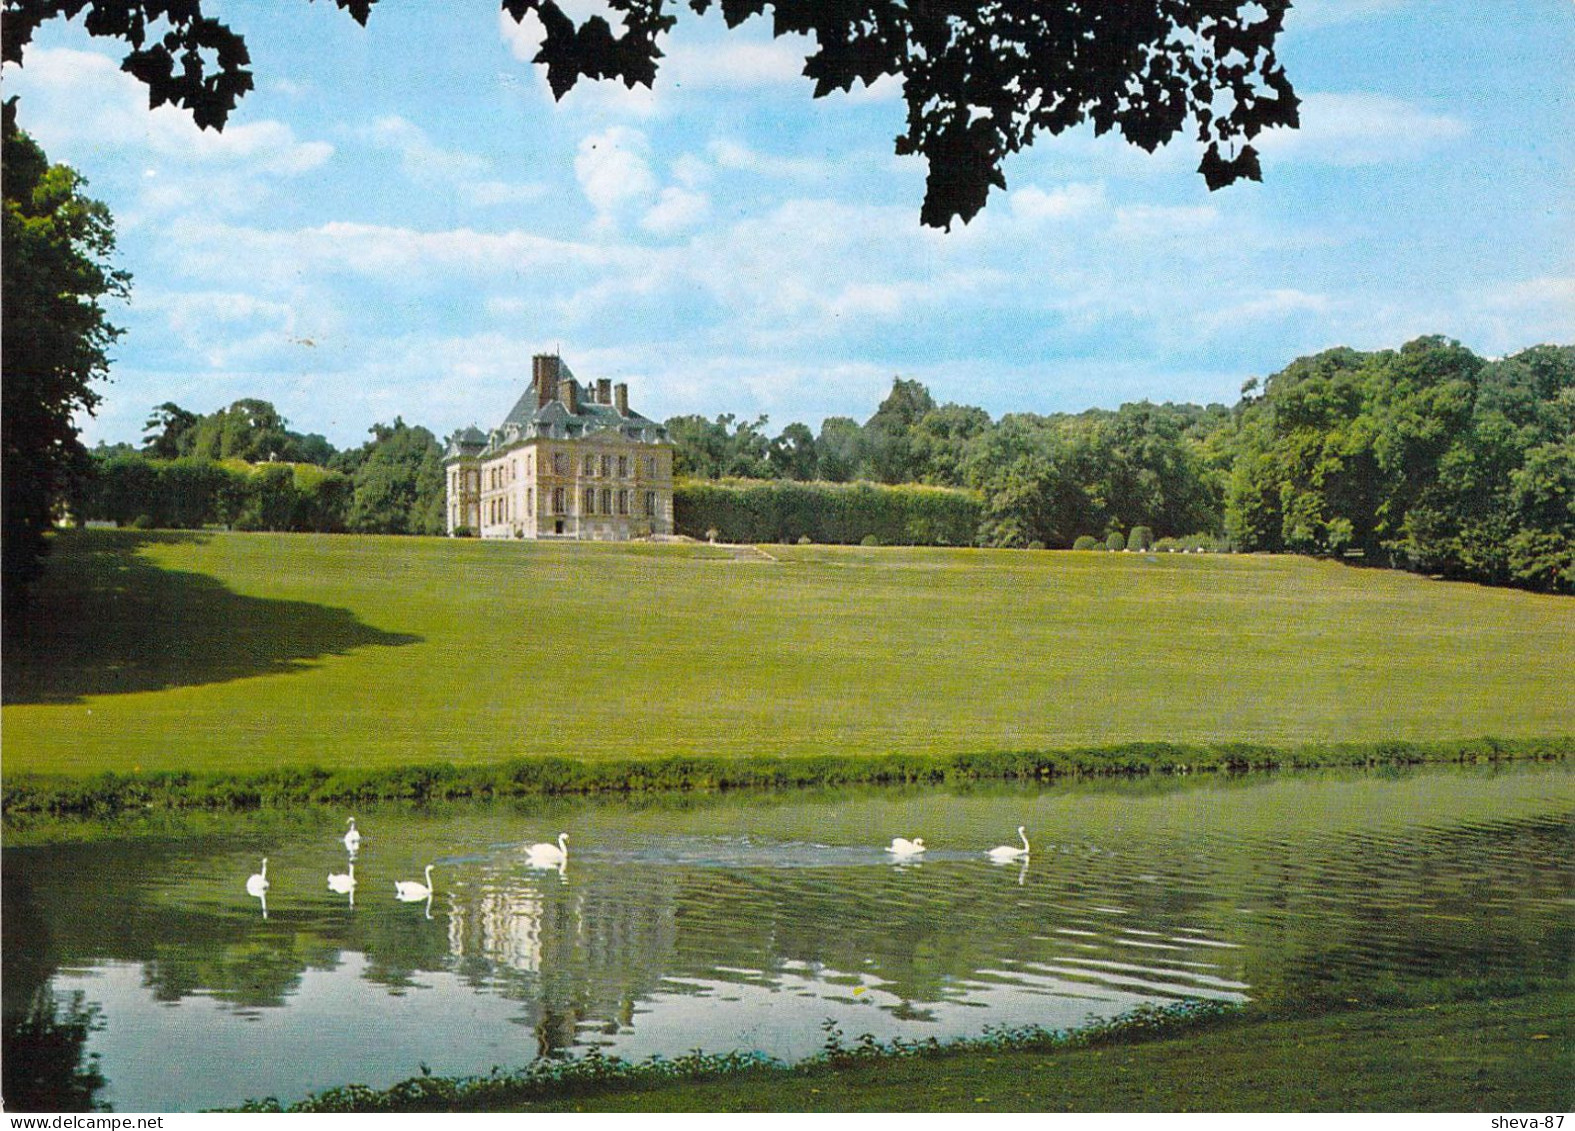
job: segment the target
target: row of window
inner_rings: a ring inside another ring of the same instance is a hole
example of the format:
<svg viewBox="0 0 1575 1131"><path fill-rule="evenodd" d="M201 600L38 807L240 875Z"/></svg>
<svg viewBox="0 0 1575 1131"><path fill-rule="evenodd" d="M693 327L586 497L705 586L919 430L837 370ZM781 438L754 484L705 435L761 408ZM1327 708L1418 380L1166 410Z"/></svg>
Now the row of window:
<svg viewBox="0 0 1575 1131"><path fill-rule="evenodd" d="M598 476L602 478L626 478L630 475L631 457L624 455L619 456L586 454L581 461L581 474L585 477ZM519 467L515 461L511 460L506 463L496 464L486 468L487 490L498 490L518 478ZM569 452L554 452L552 466L554 474L564 476L570 474L571 465ZM462 477L468 474L463 470L457 470L451 474L450 487L457 494L465 487ZM643 457L645 476L653 479L657 474L657 460L655 456ZM534 454L528 454L526 472L533 470ZM472 481L479 489L481 476L477 471Z"/></svg>
<svg viewBox="0 0 1575 1131"><path fill-rule="evenodd" d="M628 489L613 490L609 488L585 488L581 500L581 515L610 515L629 516L633 492ZM511 522L515 515L511 497L503 496L488 500L486 508L489 526ZM551 491L551 515L567 515L568 490L559 486ZM644 494L644 517L653 518L657 516L657 492L647 490ZM525 499L527 517L534 517L534 495L526 494Z"/></svg>

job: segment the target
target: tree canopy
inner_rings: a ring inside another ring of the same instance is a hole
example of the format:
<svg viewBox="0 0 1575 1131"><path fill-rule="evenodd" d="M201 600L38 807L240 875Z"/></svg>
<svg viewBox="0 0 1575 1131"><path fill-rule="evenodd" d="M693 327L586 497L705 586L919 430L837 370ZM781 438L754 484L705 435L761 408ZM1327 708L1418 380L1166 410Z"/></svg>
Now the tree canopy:
<svg viewBox="0 0 1575 1131"><path fill-rule="evenodd" d="M627 86L653 85L663 53L657 40L673 29L683 6L699 16L717 8L730 28L769 17L773 36L803 35L812 41L803 70L818 97L889 77L901 82L907 126L894 142L897 154L922 156L929 167L920 219L933 228L969 220L983 207L991 188L1005 188L1002 162L1044 133L1056 135L1088 122L1098 135L1114 130L1150 153L1191 126L1203 153L1199 169L1210 189L1262 175L1253 140L1265 127L1297 127L1299 102L1274 50L1291 0L1125 0L1120 4L1067 0L600 0L603 11L575 21L558 0L502 0L502 9L517 22L535 16L544 31L535 62L544 66L554 95L561 98L583 78L620 80ZM151 107L170 103L188 110L199 127L221 129L239 100L254 84L244 37L203 11L202 0L4 0L3 59L18 64L36 29L48 20L83 14L88 32L129 45L121 67L147 85ZM333 0L365 25L376 0Z"/></svg>
<svg viewBox="0 0 1575 1131"><path fill-rule="evenodd" d="M3 104L4 217L1 292L4 307L5 369L0 427L3 431L3 565L6 602L13 608L35 575L55 509L72 494L88 463L73 418L80 411L91 412L100 400L91 383L108 375L108 349L121 332L109 323L101 298L125 296L130 277L109 265L115 244L112 218L106 206L82 194L83 179L68 166L50 164L42 149L16 125L14 99Z"/></svg>

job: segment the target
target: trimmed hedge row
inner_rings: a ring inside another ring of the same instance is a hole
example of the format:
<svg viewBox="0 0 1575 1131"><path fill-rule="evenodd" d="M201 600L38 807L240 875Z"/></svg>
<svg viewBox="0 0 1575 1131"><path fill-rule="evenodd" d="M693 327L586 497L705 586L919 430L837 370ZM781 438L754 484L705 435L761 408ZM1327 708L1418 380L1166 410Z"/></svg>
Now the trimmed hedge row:
<svg viewBox="0 0 1575 1131"><path fill-rule="evenodd" d="M719 541L738 543L796 543L804 539L819 544L853 544L974 546L983 512L982 500L975 493L958 489L915 485L840 484L785 481L726 480L679 482L673 495L676 532L704 540L714 530Z"/></svg>
<svg viewBox="0 0 1575 1131"><path fill-rule="evenodd" d="M7 776L2 815L8 825L57 816L109 816L142 809L247 809L267 805L347 803L394 800L416 802L520 796L870 784L950 783L992 779L1045 780L1066 776L1133 775L1263 769L1517 760L1559 760L1575 754L1575 737L1541 739L1480 739L1424 743L1395 741L1286 747L1244 743L1186 744L1143 742L1062 750L982 752L941 755L835 755L736 758L689 756L585 762L558 757L524 758L488 765L429 764L379 770L282 769L250 774L167 772L99 775L82 779L41 775Z"/></svg>

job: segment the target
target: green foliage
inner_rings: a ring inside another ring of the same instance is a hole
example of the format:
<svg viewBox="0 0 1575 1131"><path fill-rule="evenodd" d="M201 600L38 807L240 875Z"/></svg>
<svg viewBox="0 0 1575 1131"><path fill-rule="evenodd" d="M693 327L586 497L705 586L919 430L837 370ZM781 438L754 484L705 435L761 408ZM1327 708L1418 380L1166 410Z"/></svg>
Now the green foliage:
<svg viewBox="0 0 1575 1131"><path fill-rule="evenodd" d="M1126 550L1126 540L1123 534L1119 531L1112 531L1107 536L1105 540L1105 548L1110 551L1115 552L1120 552Z"/></svg>
<svg viewBox="0 0 1575 1131"><path fill-rule="evenodd" d="M1137 551L1146 551L1152 548L1154 541L1151 529L1147 526L1137 525L1131 531L1127 540L1128 548Z"/></svg>
<svg viewBox="0 0 1575 1131"><path fill-rule="evenodd" d="M849 482L855 478L859 469L861 428L856 422L848 417L834 417L824 419L816 441L819 477L824 481L840 483Z"/></svg>
<svg viewBox="0 0 1575 1131"><path fill-rule="evenodd" d="M1098 540L1089 535L1082 535L1077 538L1072 548L1081 551L1087 551L1099 549L1103 545Z"/></svg>
<svg viewBox="0 0 1575 1131"><path fill-rule="evenodd" d="M793 543L804 537L817 544L858 544L870 537L885 545L964 545L972 543L979 521L979 502L970 492L912 485L888 485L767 482L681 483L674 488L675 529L696 538L715 530L720 541L740 543Z"/></svg>
<svg viewBox="0 0 1575 1131"><path fill-rule="evenodd" d="M805 460L802 451L795 450L796 439L773 460L771 443L765 435L766 417L761 416L752 421L737 420L732 414L724 414L711 421L696 415L670 418L665 426L674 445L674 472L677 476L713 480L725 477L774 478L779 464Z"/></svg>
<svg viewBox="0 0 1575 1131"><path fill-rule="evenodd" d="M351 486L348 476L310 464L246 464L237 460L224 463L190 457L171 460L150 459L138 454L117 454L96 461L83 502L83 517L147 529L198 529L213 524L252 530L340 532L346 528Z"/></svg>
<svg viewBox="0 0 1575 1131"><path fill-rule="evenodd" d="M1297 360L1264 383L1262 395L1242 402L1226 504L1226 526L1233 542L1244 549L1359 556L1444 576L1575 593L1569 546L1575 542L1575 486L1570 453L1575 427L1575 347L1541 346L1495 362L1484 362L1456 343L1432 336L1415 340L1398 350L1364 354L1344 348Z"/></svg>
<svg viewBox="0 0 1575 1131"><path fill-rule="evenodd" d="M353 495L348 518L348 529L366 533L438 535L444 533L445 480L442 464L442 448L430 431L421 426L408 426L397 416L392 426L377 424L370 430L374 438L359 451L354 458Z"/></svg>
<svg viewBox="0 0 1575 1131"><path fill-rule="evenodd" d="M74 778L24 773L8 775L7 791L0 798L4 819L13 828L41 818L108 817L145 810L248 810L262 807L390 802L420 802L706 790L805 788L851 785L957 784L986 781L1050 781L1062 778L1130 777L1320 767L1366 767L1575 758L1575 738L1544 739L1482 739L1423 742L1389 741L1294 745L1229 742L1200 743L1136 742L1062 749L910 754L843 754L782 757L754 755L659 755L592 761L553 756L464 765L446 762L375 768L286 767L254 772L149 771Z"/></svg>
<svg viewBox="0 0 1575 1131"><path fill-rule="evenodd" d="M109 323L102 299L126 297L130 277L108 266L115 249L113 220L106 206L83 195L85 181L70 167L50 164L42 149L17 126L15 98L3 108L3 244L0 248L0 286L5 338L4 379L0 386L1 493L0 586L8 612L22 607L45 550L44 536L60 508L78 503L88 458L73 419L81 412L91 413L101 398L91 385L108 376L108 349L121 332ZM5 40L12 42L12 14L8 11Z"/></svg>
<svg viewBox="0 0 1575 1131"><path fill-rule="evenodd" d="M879 482L890 484L913 482L920 478L911 433L921 418L936 408L928 391L920 382L896 378L892 390L863 428L861 435L861 464L869 476Z"/></svg>

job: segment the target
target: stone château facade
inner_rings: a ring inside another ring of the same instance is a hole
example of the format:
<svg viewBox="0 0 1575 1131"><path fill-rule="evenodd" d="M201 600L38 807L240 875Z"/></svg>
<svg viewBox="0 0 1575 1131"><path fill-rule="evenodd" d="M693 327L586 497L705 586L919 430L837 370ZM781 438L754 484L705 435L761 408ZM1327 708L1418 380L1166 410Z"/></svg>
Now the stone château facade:
<svg viewBox="0 0 1575 1131"><path fill-rule="evenodd" d="M665 427L629 409L627 385L604 379L583 386L557 355L535 355L530 386L501 423L487 434L474 427L457 431L449 439L444 461L447 484L447 533L467 533L485 538L624 540L672 533L673 451Z"/></svg>

